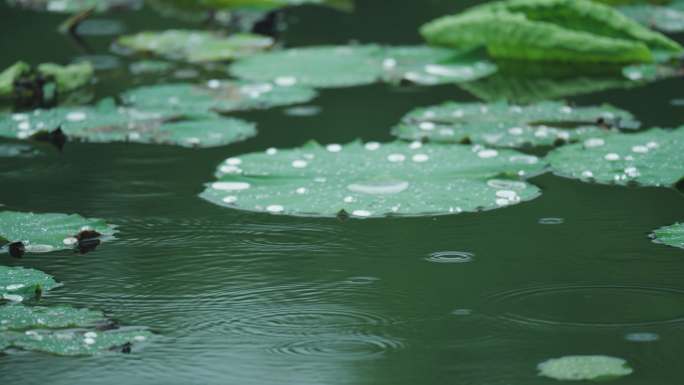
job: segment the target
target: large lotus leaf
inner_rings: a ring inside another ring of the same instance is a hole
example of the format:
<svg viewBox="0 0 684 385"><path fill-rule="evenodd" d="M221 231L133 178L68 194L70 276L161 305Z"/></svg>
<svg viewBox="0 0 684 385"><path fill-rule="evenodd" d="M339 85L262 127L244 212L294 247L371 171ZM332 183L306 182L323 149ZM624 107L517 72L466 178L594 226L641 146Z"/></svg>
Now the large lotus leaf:
<svg viewBox="0 0 684 385"><path fill-rule="evenodd" d="M417 216L469 212L506 206L535 198L540 194L539 189L521 180L543 171L544 165L538 158L509 150L496 150L475 146L446 145L396 142L382 144L354 142L343 146L335 144L324 146L312 143L303 147L289 150L270 149L264 153L255 153L237 158L229 158L218 169L216 182L208 184L201 197L216 204L237 209L293 215L330 217L350 215L356 217L380 217L390 215Z"/></svg>
<svg viewBox="0 0 684 385"><path fill-rule="evenodd" d="M20 61L9 67L0 73L0 97L7 97L12 95L14 91L14 82L19 79L26 74L31 72L31 67L26 63Z"/></svg>
<svg viewBox="0 0 684 385"><path fill-rule="evenodd" d="M560 358L550 359L539 364L538 369L540 375L558 380L569 381L591 380L596 381L609 380L628 375L632 373L633 369L628 366L626 361L622 359L608 356L594 355L592 356L565 356Z"/></svg>
<svg viewBox="0 0 684 385"><path fill-rule="evenodd" d="M622 185L635 184L653 186L670 186L675 184L684 177L684 129L669 131L658 129L652 129L645 132L634 134L615 134L600 138L591 138L582 143L562 147L551 152L547 157L554 173L563 176L602 183L613 183Z"/></svg>
<svg viewBox="0 0 684 385"><path fill-rule="evenodd" d="M78 327L92 327L105 322L105 318L102 312L86 309L78 309L67 306L41 307L29 307L18 304L14 305L10 305L0 306L0 331L5 330L23 330L39 328L45 329L73 328Z"/></svg>
<svg viewBox="0 0 684 385"><path fill-rule="evenodd" d="M9 267L0 265L0 298L8 299L13 301L20 302L25 298L31 298L43 292L58 286L58 283L50 276L42 272L37 270L18 267Z"/></svg>
<svg viewBox="0 0 684 385"><path fill-rule="evenodd" d="M6 332L6 339L10 340L11 346L22 349L65 356L82 356L93 355L109 351L130 351L131 345L136 343L145 341L152 337L152 333L146 330L137 328L124 328L115 330L99 331L93 331L81 329L50 331L46 330L30 330L23 333L11 332Z"/></svg>
<svg viewBox="0 0 684 385"><path fill-rule="evenodd" d="M92 9L98 12L104 12L109 10L135 8L141 5L142 0L7 0L8 4L19 7L58 13L72 13L81 12Z"/></svg>
<svg viewBox="0 0 684 385"><path fill-rule="evenodd" d="M141 109L175 111L185 113L201 113L209 111L224 113L233 111L275 107L308 102L316 96L316 92L312 89L298 86L281 86L268 83L255 83L239 81L227 81L211 80L205 85L179 84L168 84L142 87L131 90L121 96L125 103Z"/></svg>
<svg viewBox="0 0 684 385"><path fill-rule="evenodd" d="M449 102L441 105L419 108L408 113L398 126L394 128L393 133L403 139L412 140L428 139L437 142L458 143L469 142L501 147L544 146L552 145L558 142L575 142L584 138L602 136L608 132L607 127L616 127L620 125L634 126L637 124L630 113L610 106L592 107L571 107L563 103L553 102L544 102L527 106L510 105L506 103L487 104L477 103L459 103Z"/></svg>
<svg viewBox="0 0 684 385"><path fill-rule="evenodd" d="M404 80L420 84L433 84L470 81L489 75L496 71L496 66L482 57L470 55L451 50L439 49L422 46L392 47L383 47L375 45L363 45L361 46L319 46L276 51L255 55L238 61L230 67L231 74L240 78L259 81L271 81L277 84L300 84L319 88L365 85L383 80L394 82Z"/></svg>
<svg viewBox="0 0 684 385"><path fill-rule="evenodd" d="M256 130L253 124L234 118L224 118L211 114L207 114L192 116L173 111L169 109L156 111L117 107L108 101L93 107L56 108L49 110L37 110L27 114L14 114L10 116L0 117L0 136L23 139L34 137L43 133L52 131L59 127L67 138L90 142L128 142L177 145L188 147L209 147L220 146L243 140L256 134Z"/></svg>
<svg viewBox="0 0 684 385"><path fill-rule="evenodd" d="M460 53L454 50L435 47L421 46L408 46L404 47L389 47L384 49L383 69L385 70L383 77L388 82L399 82L403 80L417 84L428 85L451 83L463 83L488 76L497 71L497 66L482 55L467 53Z"/></svg>
<svg viewBox="0 0 684 385"><path fill-rule="evenodd" d="M90 62L85 61L80 63L64 66L52 63L47 63L41 64L37 67L37 71L44 76L46 76L54 78L58 91L63 92L68 92L86 85L92 80L94 73L94 68Z"/></svg>
<svg viewBox="0 0 684 385"><path fill-rule="evenodd" d="M182 60L194 63L203 62L225 61L252 55L257 52L270 48L273 44L273 39L269 37L251 34L236 34L228 36L223 36L211 32L191 30L169 30L161 32L145 32L121 37L117 40L117 44L137 52L150 53L176 60Z"/></svg>
<svg viewBox="0 0 684 385"><path fill-rule="evenodd" d="M655 230L654 235L656 241L667 245L675 247L684 248L684 224L680 223L665 227Z"/></svg>
<svg viewBox="0 0 684 385"><path fill-rule="evenodd" d="M680 0L675 0L668 4L664 5L656 4L633 4L621 6L618 9L624 14L647 26L670 33L678 33L684 31L684 1Z"/></svg>
<svg viewBox="0 0 684 385"><path fill-rule="evenodd" d="M3 211L0 214L0 236L10 242L23 242L26 252L49 252L74 248L81 240L97 238L105 240L116 232L114 228L99 219L88 219L75 214L57 214L53 213L41 214L23 212ZM82 233L92 231L99 233L102 238L93 234L86 236Z"/></svg>
<svg viewBox="0 0 684 385"><path fill-rule="evenodd" d="M682 47L676 42L635 22L631 19L622 15L611 7L588 0L507 0L489 3L475 8L475 10L484 11L521 13L531 20L548 22L571 30L588 32L600 36L644 42L650 48L675 51L681 51Z"/></svg>

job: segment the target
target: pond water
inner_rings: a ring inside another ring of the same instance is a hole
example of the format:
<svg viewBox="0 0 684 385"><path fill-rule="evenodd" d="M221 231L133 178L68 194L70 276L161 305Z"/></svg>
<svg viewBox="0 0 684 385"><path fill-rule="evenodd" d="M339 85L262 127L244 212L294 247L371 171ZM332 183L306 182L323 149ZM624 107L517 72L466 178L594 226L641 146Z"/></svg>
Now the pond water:
<svg viewBox="0 0 684 385"><path fill-rule="evenodd" d="M129 354L66 358L34 353L0 355L0 377L2 384L297 384L388 384L528 385L557 383L537 375L537 363L563 355L600 354L624 358L635 371L617 384L673 385L682 380L678 368L684 350L684 251L653 243L647 236L653 229L684 220L684 195L672 189L617 187L587 184L546 174L533 180L545 193L534 201L501 210L450 216L337 221L241 212L219 207L197 197L219 163L227 157L274 147L295 147L313 139L323 143L343 143L356 139L390 141L390 128L411 108L450 100L473 101L478 99L455 86L410 88L382 85L326 90L306 108L294 112L285 107L236 115L259 123L259 136L242 143L214 149L194 150L165 146L68 143L62 154L47 145L39 147L43 155L35 158L3 158L0 162L0 202L13 211L77 212L85 216L104 218L119 226L118 239L85 256L66 252L26 256L22 261L2 255L2 265L34 267L53 275L65 285L44 297L42 304L66 304L101 309L124 324L149 326L161 336ZM431 19L478 2L437 0L388 2L359 0L353 15L310 6L286 11L287 29L280 37L286 46L345 43L349 41L406 44L420 43L416 28ZM0 66L5 67L20 59L35 63L50 61L66 63L82 55L98 55L110 68L99 72L95 98L115 95L132 86L159 81L128 76L129 58L109 56L111 36L87 36L88 51L54 31L62 16L11 9L0 4ZM683 95L684 81L678 78L627 90L596 93L568 99L576 104L610 103L633 112L647 126L676 126L684 121L684 108L670 103ZM194 26L146 10L102 16L104 29L132 31Z"/></svg>

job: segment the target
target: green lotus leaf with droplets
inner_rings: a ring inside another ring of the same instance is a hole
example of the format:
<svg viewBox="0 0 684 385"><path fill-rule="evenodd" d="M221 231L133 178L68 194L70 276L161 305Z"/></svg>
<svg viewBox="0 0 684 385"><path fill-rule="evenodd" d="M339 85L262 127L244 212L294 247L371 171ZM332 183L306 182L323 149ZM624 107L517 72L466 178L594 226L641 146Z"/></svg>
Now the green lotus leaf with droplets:
<svg viewBox="0 0 684 385"><path fill-rule="evenodd" d="M673 225L660 228L660 229L655 230L653 234L656 241L673 247L684 248L684 224L678 223Z"/></svg>
<svg viewBox="0 0 684 385"><path fill-rule="evenodd" d="M2 298L17 302L21 302L23 299L32 298L41 292L48 291L58 286L58 283L49 275L37 270L20 267L10 267L0 265L0 298Z"/></svg>
<svg viewBox="0 0 684 385"><path fill-rule="evenodd" d="M70 139L88 142L128 142L175 145L187 147L215 147L237 142L256 135L255 125L237 118L225 118L212 114L206 113L195 115L189 115L169 110L142 110L134 108L117 107L110 101L106 100L95 106L64 107L47 110L36 110L30 113L13 114L0 117L0 136L9 138L28 139L59 128Z"/></svg>
<svg viewBox="0 0 684 385"><path fill-rule="evenodd" d="M431 45L467 49L484 46L493 58L528 60L579 62L611 62L615 63L648 62L653 60L652 49L660 49L677 53L682 52L682 47L676 42L637 23L608 6L587 0L507 0L476 6L458 15L442 17L423 26L420 32Z"/></svg>
<svg viewBox="0 0 684 385"><path fill-rule="evenodd" d="M112 351L120 351L129 344L141 343L150 339L154 335L147 330L138 328L123 328L114 330L100 331L95 331L84 329L58 330L30 330L23 333L15 332L9 332L3 333L10 346L21 349L26 350L64 356L84 356L95 355Z"/></svg>
<svg viewBox="0 0 684 385"><path fill-rule="evenodd" d="M608 356L596 355L586 356L566 356L545 361L538 365L539 375L557 380L566 381L580 381L582 380L601 381L614 379L628 375L633 374L633 369L629 367L626 361L622 359Z"/></svg>
<svg viewBox="0 0 684 385"><path fill-rule="evenodd" d="M210 80L204 85L195 85L182 83L176 84L167 84L141 87L130 90L122 95L122 100L128 105L136 108L150 110L173 111L177 113L205 113L211 111L222 113L243 110L281 106L308 102L316 96L316 92L309 88L297 86L280 86L269 83L256 83L240 81L229 81Z"/></svg>
<svg viewBox="0 0 684 385"><path fill-rule="evenodd" d="M674 130L653 129L635 134L614 134L599 138L588 138L585 142L562 147L551 152L547 158L554 173L562 176L600 183L610 183L622 185L634 184L650 186L672 186L684 178L684 128Z"/></svg>
<svg viewBox="0 0 684 385"><path fill-rule="evenodd" d="M675 0L666 4L652 4L645 2L642 4L630 4L619 6L617 9L628 17L632 18L646 26L651 27L669 33L679 33L684 31L684 0Z"/></svg>
<svg viewBox="0 0 684 385"><path fill-rule="evenodd" d="M112 237L116 231L112 226L108 225L101 219L88 219L75 214L70 215L53 213L41 214L26 212L2 211L0 215L0 236L10 242L23 242L27 253L39 253L70 249L74 248L78 241L77 237L83 230L92 230L101 234L101 241Z"/></svg>
<svg viewBox="0 0 684 385"><path fill-rule="evenodd" d="M195 30L168 30L159 32L142 32L132 35L121 36L117 41L118 45L139 53L153 54L170 59L186 61L193 63L224 61L245 57L270 48L274 42L272 38L253 34L236 34L228 36L224 36L211 32Z"/></svg>
<svg viewBox="0 0 684 385"><path fill-rule="evenodd" d="M46 307L38 306L30 307L16 304L10 305L0 306L0 331L7 330L21 331L29 329L57 329L81 327L92 327L105 322L105 318L102 312L86 309L78 309L67 306L60 306Z"/></svg>
<svg viewBox="0 0 684 385"><path fill-rule="evenodd" d="M383 80L391 82L406 81L425 85L469 81L487 76L496 71L496 65L476 55L461 53L456 51L419 46L409 47L384 47L376 45L320 46L290 49L259 54L238 61L231 65L230 71L235 77L256 81L270 81L279 84L299 84L318 88L335 87L346 87L371 84Z"/></svg>
<svg viewBox="0 0 684 385"><path fill-rule="evenodd" d="M525 182L526 178L540 173L546 166L538 158L510 150L495 150L477 146L448 145L395 142L382 144L353 142L342 146L335 144L324 146L314 143L298 148L287 150L270 149L263 153L254 153L236 158L229 158L218 168L216 181L208 184L201 197L218 205L244 210L268 212L278 214L323 217L345 216L362 217L382 217L390 215L415 216L470 212L507 206L535 198L541 193L538 188Z"/></svg>
<svg viewBox="0 0 684 385"><path fill-rule="evenodd" d="M560 142L574 142L590 137L604 136L609 132L606 127L628 126L633 127L638 124L630 113L610 106L590 107L571 107L561 102L544 102L527 106L512 105L505 103L484 104L480 103L462 103L448 102L441 105L419 108L408 113L393 131L394 135L407 140L421 140L426 139L437 142L456 143L468 142L498 147L547 146Z"/></svg>
<svg viewBox="0 0 684 385"><path fill-rule="evenodd" d="M73 13L85 11L89 9L93 9L97 12L105 12L114 9L125 9L138 7L143 2L140 0L7 0L8 4L14 6L57 13Z"/></svg>

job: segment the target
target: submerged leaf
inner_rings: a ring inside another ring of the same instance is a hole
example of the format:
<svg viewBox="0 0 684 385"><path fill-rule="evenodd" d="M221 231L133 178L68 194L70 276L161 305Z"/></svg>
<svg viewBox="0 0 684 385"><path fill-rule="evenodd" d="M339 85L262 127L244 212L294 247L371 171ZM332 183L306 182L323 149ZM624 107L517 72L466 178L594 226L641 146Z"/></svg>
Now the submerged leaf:
<svg viewBox="0 0 684 385"><path fill-rule="evenodd" d="M193 63L231 60L251 55L269 48L274 44L273 39L269 37L251 34L236 34L228 36L222 36L212 32L191 30L168 30L161 32L142 32L137 34L120 37L117 41L117 45L142 53L150 53L171 59L187 61Z"/></svg>
<svg viewBox="0 0 684 385"><path fill-rule="evenodd" d="M585 142L563 147L552 151L547 157L554 173L562 176L601 183L612 183L621 185L634 184L653 186L672 186L684 177L684 128L671 131L654 129L634 134L614 134L599 138L589 138Z"/></svg>
<svg viewBox="0 0 684 385"><path fill-rule="evenodd" d="M141 110L133 108L117 107L107 100L93 107L59 108L48 110L36 110L29 114L15 114L0 118L0 136L23 139L38 138L53 141L51 133L58 129L60 133L71 139L90 142L128 142L175 145L189 147L211 147L225 145L246 139L257 134L254 124L233 118L223 118L213 114L188 115L184 112L171 111L169 108L157 110Z"/></svg>
<svg viewBox="0 0 684 385"><path fill-rule="evenodd" d="M58 283L50 276L40 271L32 269L28 269L20 267L9 267L0 265L0 298L17 302L21 302L25 298L32 298L41 294L42 292L50 290L58 286Z"/></svg>
<svg viewBox="0 0 684 385"><path fill-rule="evenodd" d="M67 306L41 307L38 306L30 307L17 304L11 305L0 306L0 331L5 330L23 331L29 329L52 329L82 327L93 327L100 323L105 322L105 318L102 312L85 309L78 309Z"/></svg>
<svg viewBox="0 0 684 385"><path fill-rule="evenodd" d="M649 30L607 6L586 0L509 0L489 3L471 9L459 15L442 17L423 26L420 33L430 44L465 49L485 46L492 57L509 59L596 62L649 62L653 59L650 48L681 52L682 48L679 44L658 33Z"/></svg>
<svg viewBox="0 0 684 385"><path fill-rule="evenodd" d="M616 128L622 126L633 127L638 124L630 113L610 106L592 107L571 107L563 103L553 102L544 102L528 106L510 105L506 103L487 104L475 103L459 103L449 102L441 105L416 109L405 116L400 124L393 129L393 134L405 140L420 140L427 139L431 141L453 143L476 143L499 147L547 146L560 142L574 142L588 137L605 136L608 132L607 128Z"/></svg>
<svg viewBox="0 0 684 385"><path fill-rule="evenodd" d="M316 92L309 88L294 86L281 86L268 83L255 83L240 81L228 81L210 80L206 85L178 84L169 84L139 87L123 94L122 98L125 103L140 109L171 111L182 113L202 113L212 111L223 113L234 111L273 107L308 102L316 96Z"/></svg>
<svg viewBox="0 0 684 385"><path fill-rule="evenodd" d="M589 380L598 381L613 379L631 374L634 370L628 366L626 361L622 359L608 356L595 355L593 356L566 356L554 359L550 359L539 364L538 369L540 375L558 380L571 381Z"/></svg>
<svg viewBox="0 0 684 385"><path fill-rule="evenodd" d="M10 341L11 346L22 349L65 356L80 356L93 355L110 351L129 353L131 349L132 344L146 341L153 336L151 332L137 328L122 328L113 330L101 331L93 331L82 329L50 331L42 330L31 330L23 333L11 332L4 333L6 339Z"/></svg>
<svg viewBox="0 0 684 385"><path fill-rule="evenodd" d="M364 144L356 142L342 146L337 144L322 146L314 143L292 150L269 149L264 153L255 153L236 158L229 158L218 169L216 182L208 184L201 196L214 204L245 210L292 215L330 217L350 215L354 217L381 217L389 215L415 216L470 212L507 206L533 199L540 194L539 189L525 182L526 177L535 175L544 169L544 165L538 158L509 150L496 150L475 146L444 145L394 142L382 144L371 142Z"/></svg>
<svg viewBox="0 0 684 385"><path fill-rule="evenodd" d="M56 214L40 214L20 212L2 211L0 215L0 236L11 242L21 242L25 247L25 251L29 253L41 253L75 248L82 242L89 240L105 240L116 232L112 226L106 224L102 219L87 219L78 215ZM98 234L87 235L82 233L90 231Z"/></svg>
<svg viewBox="0 0 684 385"><path fill-rule="evenodd" d="M684 248L684 224L679 223L669 226L663 227L654 231L654 237L657 242L665 244L673 247Z"/></svg>
<svg viewBox="0 0 684 385"><path fill-rule="evenodd" d="M299 84L314 87L344 87L370 84L383 80L396 82L404 80L420 84L437 84L469 81L489 75L497 70L494 64L482 58L453 51L422 46L408 47L383 47L375 45L364 45L360 46L321 46L291 49L260 54L237 61L230 68L231 74L240 78L258 81L271 81L281 85Z"/></svg>

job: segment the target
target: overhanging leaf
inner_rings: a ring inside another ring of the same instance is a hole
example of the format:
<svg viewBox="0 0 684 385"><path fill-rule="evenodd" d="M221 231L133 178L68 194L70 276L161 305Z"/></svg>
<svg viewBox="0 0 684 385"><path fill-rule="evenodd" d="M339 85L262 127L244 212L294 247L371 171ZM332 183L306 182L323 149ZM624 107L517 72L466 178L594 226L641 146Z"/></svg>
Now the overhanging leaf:
<svg viewBox="0 0 684 385"><path fill-rule="evenodd" d="M633 369L628 366L626 361L622 359L613 357L597 355L591 356L567 356L548 360L539 364L538 369L541 376L552 378L557 380L570 381L590 380L597 381L614 379L628 375L633 373Z"/></svg>
<svg viewBox="0 0 684 385"><path fill-rule="evenodd" d="M104 240L112 237L115 232L114 228L106 224L103 220L84 218L78 215L56 214L39 214L22 212L2 211L0 215L0 236L11 242L22 242L26 252L40 253L61 250L72 249L88 242Z"/></svg>
<svg viewBox="0 0 684 385"><path fill-rule="evenodd" d="M671 131L659 129L652 129L647 131L635 134L615 134L600 138L588 138L585 142L563 147L552 151L547 157L554 173L562 176L600 183L610 183L622 185L633 184L652 186L672 186L684 177L684 128Z"/></svg>
<svg viewBox="0 0 684 385"><path fill-rule="evenodd" d="M26 298L32 298L37 295L39 296L42 292L50 290L58 286L58 283L50 276L40 271L32 269L28 269L20 267L9 267L0 265L0 298L16 302L20 302Z"/></svg>
<svg viewBox="0 0 684 385"><path fill-rule="evenodd" d="M401 123L393 129L393 134L405 140L421 140L426 139L437 142L456 143L468 142L501 147L547 146L562 142L575 142L584 138L602 136L608 134L608 129L622 126L633 127L639 125L630 113L610 106L590 107L571 107L563 103L555 102L544 102L527 106L510 105L506 103L485 104L479 103L459 103L449 102L441 105L419 108L410 112L403 118Z"/></svg>
<svg viewBox="0 0 684 385"><path fill-rule="evenodd" d="M673 247L684 248L684 224L679 223L669 226L663 227L654 231L654 238L656 242L662 243Z"/></svg>
<svg viewBox="0 0 684 385"><path fill-rule="evenodd" d="M270 48L274 43L272 38L253 34L236 34L228 36L224 36L211 32L195 30L167 30L160 32L142 32L137 34L120 37L117 41L118 45L137 52L154 54L170 59L187 61L193 63L222 61L231 60L251 55Z"/></svg>
<svg viewBox="0 0 684 385"><path fill-rule="evenodd" d="M292 150L269 149L266 153L255 153L236 158L229 158L218 169L216 182L208 184L201 197L215 204L238 209L292 215L330 217L350 215L356 217L381 217L389 215L433 215L475 211L506 206L535 198L540 194L539 189L525 182L525 178L543 171L544 165L538 158L509 150L494 150L481 147L394 142L382 144L354 142L343 146L335 144L323 146L314 143Z"/></svg>

